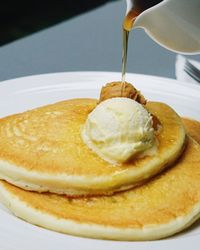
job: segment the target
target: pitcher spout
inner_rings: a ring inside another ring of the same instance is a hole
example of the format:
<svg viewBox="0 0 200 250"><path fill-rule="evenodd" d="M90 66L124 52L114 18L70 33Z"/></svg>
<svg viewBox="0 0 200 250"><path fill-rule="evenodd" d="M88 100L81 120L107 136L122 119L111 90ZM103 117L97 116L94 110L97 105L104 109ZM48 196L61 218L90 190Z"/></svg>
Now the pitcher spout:
<svg viewBox="0 0 200 250"><path fill-rule="evenodd" d="M200 20L199 16L200 10L200 0L164 0L155 5L140 12L140 14L135 18L133 28L143 28L150 37L159 44L169 50L180 53L185 54L196 54L200 53ZM132 0L127 0L127 13L136 8L136 6L138 10L138 4L144 8L145 6L140 3L144 2L148 2L149 6L151 1L144 1L140 0L136 1Z"/></svg>

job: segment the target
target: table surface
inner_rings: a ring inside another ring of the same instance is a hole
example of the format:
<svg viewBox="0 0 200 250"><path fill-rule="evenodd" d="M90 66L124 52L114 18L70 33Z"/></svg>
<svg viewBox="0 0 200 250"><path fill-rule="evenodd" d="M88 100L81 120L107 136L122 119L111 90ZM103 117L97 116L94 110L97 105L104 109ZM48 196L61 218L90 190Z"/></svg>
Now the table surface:
<svg viewBox="0 0 200 250"><path fill-rule="evenodd" d="M121 1L114 1L94 10L88 12L32 35L9 44L0 48L0 80L4 80L29 75L54 72L79 71L121 71L121 57L122 51L121 26L126 7L125 0ZM173 78L175 77L174 66L176 54L166 50L158 45L148 37L142 29L135 29L130 36L127 72L155 75ZM200 61L200 55L190 57Z"/></svg>

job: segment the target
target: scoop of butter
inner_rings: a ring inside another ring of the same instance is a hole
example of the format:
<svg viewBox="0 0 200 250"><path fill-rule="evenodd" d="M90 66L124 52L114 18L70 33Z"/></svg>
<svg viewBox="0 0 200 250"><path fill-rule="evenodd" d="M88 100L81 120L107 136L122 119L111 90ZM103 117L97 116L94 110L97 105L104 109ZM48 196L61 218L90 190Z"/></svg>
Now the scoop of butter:
<svg viewBox="0 0 200 250"><path fill-rule="evenodd" d="M111 163L124 163L137 154L141 153L150 148L151 148L154 143L154 132L152 118L146 109L139 103L129 98L119 97L108 99L100 103L88 116L82 130L82 137L86 145L102 158Z"/></svg>

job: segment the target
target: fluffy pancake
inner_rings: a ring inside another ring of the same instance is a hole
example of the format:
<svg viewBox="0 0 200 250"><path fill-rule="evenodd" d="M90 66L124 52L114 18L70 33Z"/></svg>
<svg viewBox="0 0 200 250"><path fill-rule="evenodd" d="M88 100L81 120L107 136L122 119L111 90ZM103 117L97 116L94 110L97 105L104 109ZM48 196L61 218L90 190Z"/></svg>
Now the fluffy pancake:
<svg viewBox="0 0 200 250"><path fill-rule="evenodd" d="M128 191L118 193L112 196L108 196L81 198L68 198L65 196L47 193L38 193L24 190L0 180L0 197L3 203L17 216L31 223L60 232L88 237L119 240L150 240L163 238L169 236L178 232L189 226L200 217L200 145L192 139L188 137L188 142L183 154L175 166L155 177L146 184Z"/></svg>
<svg viewBox="0 0 200 250"><path fill-rule="evenodd" d="M187 130L187 133L200 144L200 122L186 118L182 118L182 120Z"/></svg>
<svg viewBox="0 0 200 250"><path fill-rule="evenodd" d="M75 195L100 194L111 194L117 191L127 189L132 187L154 175L173 162L182 152L185 139L185 131L181 119L170 107L163 103L149 102L146 106L151 113L158 117L162 125L161 131L157 136L159 144L157 152L155 155L133 160L118 166L114 166L106 162L100 158L87 147L83 142L80 135L81 126L84 124L88 114L92 111L96 104L96 100L92 99L74 99L61 102L43 107L19 114L7 117L0 120L0 178L25 189L42 192L47 191L75 196Z"/></svg>

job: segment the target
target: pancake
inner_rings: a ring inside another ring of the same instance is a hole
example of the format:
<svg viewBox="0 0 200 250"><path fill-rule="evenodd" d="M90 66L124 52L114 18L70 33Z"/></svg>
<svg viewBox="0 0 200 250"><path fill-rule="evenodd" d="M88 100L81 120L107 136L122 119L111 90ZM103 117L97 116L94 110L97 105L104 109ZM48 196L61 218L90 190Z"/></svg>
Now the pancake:
<svg viewBox="0 0 200 250"><path fill-rule="evenodd" d="M156 102L149 102L147 105L148 110L158 118L162 125L161 132L157 135L158 145L158 149L155 155L147 156L116 166L106 162L89 149L83 142L80 135L81 126L83 125L89 113L93 110L96 105L96 100L92 99L74 99L61 102L43 107L19 114L9 116L0 120L0 178L24 189L42 192L48 191L73 196L100 194L110 194L133 187L161 171L167 166L174 162L181 153L183 149L185 138L185 129L179 116L170 107L165 104Z"/></svg>
<svg viewBox="0 0 200 250"><path fill-rule="evenodd" d="M38 193L24 190L0 180L0 199L15 215L31 223L56 231L69 234L102 239L125 240L153 240L163 238L174 234L188 227L200 217L200 145L189 137L187 145L184 152L176 165L161 174L156 176L144 185L130 190L118 193L112 196L107 196L80 198L68 198L65 196L48 193Z"/></svg>
<svg viewBox="0 0 200 250"><path fill-rule="evenodd" d="M182 118L182 120L187 130L187 133L200 144L200 122L186 118Z"/></svg>

